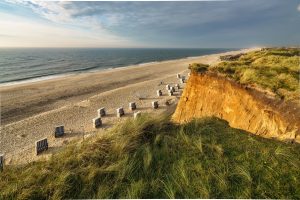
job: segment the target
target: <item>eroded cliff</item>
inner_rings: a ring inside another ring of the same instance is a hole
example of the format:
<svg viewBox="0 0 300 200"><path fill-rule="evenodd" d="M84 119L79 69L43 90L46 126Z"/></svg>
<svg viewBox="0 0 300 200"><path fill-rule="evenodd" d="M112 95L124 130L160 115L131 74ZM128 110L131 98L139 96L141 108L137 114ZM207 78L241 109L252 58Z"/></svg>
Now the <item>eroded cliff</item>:
<svg viewBox="0 0 300 200"><path fill-rule="evenodd" d="M271 138L275 138L280 140L293 141L300 143L300 110L298 106L292 103L287 103L282 100L280 100L269 97L262 92L238 84L224 77L222 77L212 73L199 73L193 72L190 77L187 83L173 117L174 122L183 123L192 119L208 116L215 116L223 119L229 122L230 126L248 131L261 136Z"/></svg>

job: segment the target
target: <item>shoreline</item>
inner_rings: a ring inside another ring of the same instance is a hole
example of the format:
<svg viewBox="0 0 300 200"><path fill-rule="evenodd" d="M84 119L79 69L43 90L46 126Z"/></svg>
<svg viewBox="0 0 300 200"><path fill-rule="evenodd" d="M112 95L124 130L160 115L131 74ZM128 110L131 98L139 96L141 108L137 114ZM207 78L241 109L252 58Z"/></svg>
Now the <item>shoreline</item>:
<svg viewBox="0 0 300 200"><path fill-rule="evenodd" d="M215 53L207 53L209 54L195 56L191 56L173 59L168 60L154 61L138 63L138 64L127 65L116 67L111 67L100 69L102 68L97 69L77 71L68 72L68 73L50 75L42 76L38 77L12 81L0 83L0 89L3 87L17 86L20 85L33 83L50 80L67 77L81 75L79 74L92 73L98 73L117 69L133 67L145 66L167 62L174 61L179 61L193 59L198 59L203 56L212 55L217 54ZM234 51L242 51L247 49L235 49ZM223 50L225 51L221 53L232 52L232 51L227 51ZM216 53L219 54L220 54L220 53Z"/></svg>
<svg viewBox="0 0 300 200"><path fill-rule="evenodd" d="M180 59L164 61L160 62L126 66L115 68L74 74L66 76L62 76L49 79L4 86L0 86L1 100L1 124L3 125L23 119L45 111L56 109L68 103L75 103L82 100L99 93L107 91L127 85L149 80L161 77L165 74L173 73L175 74L183 70L187 70L188 64L194 62L203 62L210 64L217 61L220 55L231 54L254 50L252 49L244 49L237 51L231 51L223 53L205 55L197 57Z"/></svg>

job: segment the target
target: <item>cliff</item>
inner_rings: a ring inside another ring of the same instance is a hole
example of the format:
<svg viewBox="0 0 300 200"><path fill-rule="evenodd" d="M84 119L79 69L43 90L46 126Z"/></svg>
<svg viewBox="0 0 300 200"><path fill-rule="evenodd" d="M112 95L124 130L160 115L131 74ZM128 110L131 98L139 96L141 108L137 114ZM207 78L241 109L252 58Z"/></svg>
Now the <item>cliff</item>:
<svg viewBox="0 0 300 200"><path fill-rule="evenodd" d="M174 122L183 123L194 118L199 118L207 116L215 116L229 122L230 126L248 131L264 137L300 143L300 110L298 106L292 103L288 103L284 101L269 97L264 93L248 87L245 87L235 82L214 73L199 73L193 72L190 77L174 114L172 118Z"/></svg>

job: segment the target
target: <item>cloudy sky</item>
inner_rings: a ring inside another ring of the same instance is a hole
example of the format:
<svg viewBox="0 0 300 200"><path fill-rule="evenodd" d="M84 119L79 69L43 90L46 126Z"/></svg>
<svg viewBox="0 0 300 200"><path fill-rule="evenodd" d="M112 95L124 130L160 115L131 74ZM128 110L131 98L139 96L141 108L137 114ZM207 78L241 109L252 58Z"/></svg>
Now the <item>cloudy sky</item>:
<svg viewBox="0 0 300 200"><path fill-rule="evenodd" d="M0 5L0 47L172 47L176 48L187 47L198 48L205 47L245 47L273 45L300 45L300 0L245 0L211 1L192 1L154 2L85 2L65 1L61 2L45 1L1 0Z"/></svg>

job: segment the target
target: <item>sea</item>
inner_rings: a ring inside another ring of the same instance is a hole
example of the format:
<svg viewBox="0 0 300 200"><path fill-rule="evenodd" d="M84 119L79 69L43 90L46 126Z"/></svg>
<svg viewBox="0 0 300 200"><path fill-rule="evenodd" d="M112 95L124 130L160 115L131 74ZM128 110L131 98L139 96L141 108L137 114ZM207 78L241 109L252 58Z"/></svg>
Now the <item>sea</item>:
<svg viewBox="0 0 300 200"><path fill-rule="evenodd" d="M20 83L37 81L77 73L96 71L134 65L139 65L175 59L179 59L204 55L219 53L237 49L213 48L185 49L166 49L132 48L128 49L124 48L62 48L0 48L0 86L16 84Z"/></svg>

